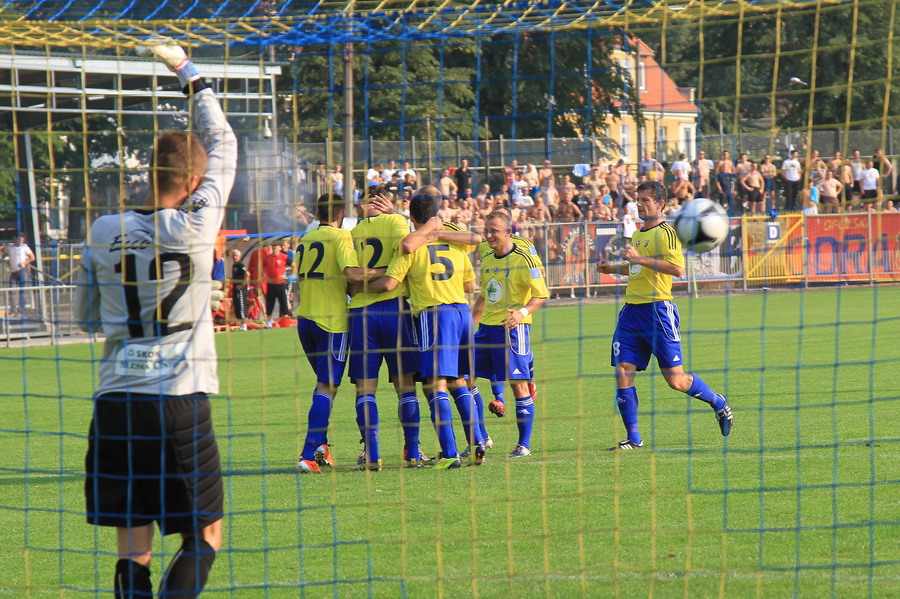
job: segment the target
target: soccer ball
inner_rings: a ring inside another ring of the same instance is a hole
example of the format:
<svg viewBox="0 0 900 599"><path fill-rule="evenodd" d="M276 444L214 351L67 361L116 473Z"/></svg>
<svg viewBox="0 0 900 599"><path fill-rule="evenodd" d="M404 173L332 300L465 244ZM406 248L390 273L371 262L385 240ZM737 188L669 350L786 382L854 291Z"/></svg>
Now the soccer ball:
<svg viewBox="0 0 900 599"><path fill-rule="evenodd" d="M722 206L712 200L704 198L696 198L685 203L676 213L674 220L674 228L684 247L696 253L708 252L723 242L727 237L729 230L729 221L726 212Z"/></svg>

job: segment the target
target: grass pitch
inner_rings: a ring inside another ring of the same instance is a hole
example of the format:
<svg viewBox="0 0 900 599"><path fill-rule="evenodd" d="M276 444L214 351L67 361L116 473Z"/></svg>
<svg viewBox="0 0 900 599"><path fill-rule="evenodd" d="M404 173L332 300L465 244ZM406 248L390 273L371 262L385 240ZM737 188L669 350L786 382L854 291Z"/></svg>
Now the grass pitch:
<svg viewBox="0 0 900 599"><path fill-rule="evenodd" d="M532 457L512 462L503 457L516 445L515 422L486 415L495 447L484 466L448 472L400 469L401 431L396 419L396 397L385 381L379 395L384 472L366 473L353 470L359 449L352 388L347 382L336 399L330 435L338 467L322 476L300 476L293 468L302 440L314 381L292 329L218 334L222 394L212 401L226 479L225 541L205 593L213 597L572 597L889 597L900 587L900 393L897 389L900 325L900 287L856 287L679 299L686 365L727 396L735 411L735 430L725 442L707 405L669 390L654 366L637 380L646 450L622 453L604 451L625 434L615 407L609 348L618 306L610 302L544 308L532 328L540 391ZM81 344L0 351L3 465L0 478L0 597L93 597L112 584L114 533L84 523L82 468L98 345ZM177 550L181 541L158 538L153 583L159 583L163 561ZM422 400L424 448L436 449L426 402Z"/></svg>

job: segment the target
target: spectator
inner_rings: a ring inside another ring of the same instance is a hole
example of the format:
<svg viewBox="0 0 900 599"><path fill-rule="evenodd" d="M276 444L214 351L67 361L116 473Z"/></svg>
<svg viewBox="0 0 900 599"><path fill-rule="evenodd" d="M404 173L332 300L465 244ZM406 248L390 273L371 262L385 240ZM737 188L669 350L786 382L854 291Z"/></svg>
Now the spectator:
<svg viewBox="0 0 900 599"><path fill-rule="evenodd" d="M828 161L826 165L827 169L831 171L835 179L840 180L843 163L840 150L833 153L833 158Z"/></svg>
<svg viewBox="0 0 900 599"><path fill-rule="evenodd" d="M544 185L542 184L537 194L534 198L536 203L539 196L542 200L552 218L555 213L559 203L559 194L556 188L551 185ZM549 178L545 181L549 181L553 178Z"/></svg>
<svg viewBox="0 0 900 599"><path fill-rule="evenodd" d="M834 178L832 169L825 170L824 178L815 185L818 187L821 207L824 214L832 214L840 212L840 207L839 200L843 187L839 180Z"/></svg>
<svg viewBox="0 0 900 599"><path fill-rule="evenodd" d="M442 170L440 179L438 185L442 198L450 198L455 197L458 191L457 185L453 177L450 176L450 168L444 168Z"/></svg>
<svg viewBox="0 0 900 599"><path fill-rule="evenodd" d="M695 188L683 170L676 171L676 177L672 184L672 190L673 198L679 206L683 205L686 201L693 199L695 192Z"/></svg>
<svg viewBox="0 0 900 599"><path fill-rule="evenodd" d="M341 165L335 165L332 172L329 175L330 186L334 194L340 195L343 193L344 181L344 176L341 171L342 169Z"/></svg>
<svg viewBox="0 0 900 599"><path fill-rule="evenodd" d="M232 249L231 254L232 262L231 292L232 304L235 321L239 324L240 330L247 331L246 321L249 307L247 286L249 282L249 274L246 267L241 260L242 255L239 249Z"/></svg>
<svg viewBox="0 0 900 599"><path fill-rule="evenodd" d="M588 209L592 205L591 196L587 196L587 191L584 185L580 185L578 188L578 194L574 200L574 203L578 208L582 216L582 219L586 219Z"/></svg>
<svg viewBox="0 0 900 599"><path fill-rule="evenodd" d="M614 217L612 209L610 196L607 194L601 199L597 200L595 204L597 219L603 221L611 221Z"/></svg>
<svg viewBox="0 0 900 599"><path fill-rule="evenodd" d="M758 171L756 163L750 162L750 169L742 180L740 180L740 185L744 188L747 201L746 209L752 214L763 214L762 208L764 203L764 181L760 172Z"/></svg>
<svg viewBox="0 0 900 599"><path fill-rule="evenodd" d="M480 186L479 193L474 197L478 209L481 209L483 205L487 204L487 202L490 198L491 194L490 185L485 183Z"/></svg>
<svg viewBox="0 0 900 599"><path fill-rule="evenodd" d="M585 183L591 197L596 198L599 196L599 189L605 185L604 171L598 166L594 166L591 170L590 175Z"/></svg>
<svg viewBox="0 0 900 599"><path fill-rule="evenodd" d="M873 157L873 166L881 175L884 179L882 183L882 194L891 195L893 191L892 179L893 167L891 161L884 158L882 148L876 148Z"/></svg>
<svg viewBox="0 0 900 599"><path fill-rule="evenodd" d="M378 162L373 168L368 169L366 176L367 183L372 182L379 183L379 184L383 182L382 176L382 172L384 169L382 163Z"/></svg>
<svg viewBox="0 0 900 599"><path fill-rule="evenodd" d="M895 203L891 200L887 200L884 205L884 211L886 212L890 212L894 213L898 211L894 204Z"/></svg>
<svg viewBox="0 0 900 599"><path fill-rule="evenodd" d="M869 160L866 164L866 168L862 171L861 178L862 200L865 203L872 203L876 201L878 197L878 185L881 178L880 171L874 167L874 161Z"/></svg>
<svg viewBox="0 0 900 599"><path fill-rule="evenodd" d="M396 163L394 160L390 160L387 168L381 171L382 184L387 185L391 182L394 176L397 172Z"/></svg>
<svg viewBox="0 0 900 599"><path fill-rule="evenodd" d="M677 161L674 162L670 168L670 172L675 176L676 180L679 178L679 174L681 174L683 179L690 182L692 172L692 168L690 164L686 159L686 155L681 152Z"/></svg>
<svg viewBox="0 0 900 599"><path fill-rule="evenodd" d="M622 185L622 178L616 171L613 165L609 165L603 180L605 187L605 193L609 194L614 202L618 201L619 190Z"/></svg>
<svg viewBox="0 0 900 599"><path fill-rule="evenodd" d="M571 201L574 197L576 192L576 186L572 183L571 178L568 174L562 176L564 177L557 191L559 194L560 202L567 200Z"/></svg>
<svg viewBox="0 0 900 599"><path fill-rule="evenodd" d="M664 175L664 169L658 161L653 161L653 165L651 167L646 173L646 180L657 181L662 182Z"/></svg>
<svg viewBox="0 0 900 599"><path fill-rule="evenodd" d="M456 211L451 206L451 201L447 196L443 196L442 199L439 210L437 212L437 216L444 222L451 222L454 215Z"/></svg>
<svg viewBox="0 0 900 599"><path fill-rule="evenodd" d="M763 179L764 208L765 210L765 203L774 208L776 204L775 187L775 178L777 170L769 155L766 155L763 160L759 168L760 173Z"/></svg>
<svg viewBox="0 0 900 599"><path fill-rule="evenodd" d="M504 176L505 182L507 186L511 186L516 179L517 175L520 171L518 165L517 160L513 159L508 166L504 167Z"/></svg>
<svg viewBox="0 0 900 599"><path fill-rule="evenodd" d="M25 310L25 293L23 288L27 285L27 273L28 265L36 261L36 256L26 242L24 234L17 233L11 242L3 248L9 261L10 269L10 286L19 288L19 294L11 293L10 317L22 316Z"/></svg>
<svg viewBox="0 0 900 599"><path fill-rule="evenodd" d="M738 161L735 166L735 185L740 204L746 208L748 205L749 190L742 183L751 170L751 165L746 153L740 153Z"/></svg>
<svg viewBox="0 0 900 599"><path fill-rule="evenodd" d="M810 188L802 191L798 194L798 197L802 206L802 213L807 216L818 215L818 189L811 182Z"/></svg>
<svg viewBox="0 0 900 599"><path fill-rule="evenodd" d="M506 207L509 203L510 198L509 189L509 185L503 184L500 189L500 191L494 194L493 199L492 206L496 208L499 207ZM516 177L521 176L521 172L518 172Z"/></svg>
<svg viewBox="0 0 900 599"><path fill-rule="evenodd" d="M404 161L402 170L399 173L400 177L405 181L410 181L414 189L417 185L417 173L413 170L409 161Z"/></svg>
<svg viewBox="0 0 900 599"><path fill-rule="evenodd" d="M705 151L699 151L698 158L694 161L693 170L693 182L696 193L698 197L710 198L710 174L715 167L713 162L706 157Z"/></svg>
<svg viewBox="0 0 900 599"><path fill-rule="evenodd" d="M469 200L464 198L464 199L459 200L457 214L456 212L457 219L453 221L467 226L471 224L473 219L473 212L471 209Z"/></svg>
<svg viewBox="0 0 900 599"><path fill-rule="evenodd" d="M274 308L277 301L279 309L279 317L290 316L290 312L287 301L286 289L287 273L287 255L281 251L281 242L272 246L263 263L263 271L267 284L265 296L267 320L266 328L272 328L274 324Z"/></svg>
<svg viewBox="0 0 900 599"><path fill-rule="evenodd" d="M861 153L858 149L852 151L852 156L849 162L851 168L853 183L853 192L857 194L857 196L861 198L862 194L861 182L862 172L865 168L865 163L861 158Z"/></svg>
<svg viewBox="0 0 900 599"><path fill-rule="evenodd" d="M460 165L454 173L454 178L455 178L458 191L457 193L460 193L469 188L471 184L471 171L470 171L467 159L462 159Z"/></svg>
<svg viewBox="0 0 900 599"><path fill-rule="evenodd" d="M555 187L555 179L550 160L544 160L543 165L538 174L539 183L541 187Z"/></svg>
<svg viewBox="0 0 900 599"><path fill-rule="evenodd" d="M808 167L807 177L810 182L817 184L823 179L826 170L824 162L818 158L819 154L818 150L813 150L812 154L807 163Z"/></svg>
<svg viewBox="0 0 900 599"><path fill-rule="evenodd" d="M839 170L840 174L837 177L840 181L843 187L843 202L845 206L849 208L852 205L854 184L852 167L849 161L844 161Z"/></svg>
<svg viewBox="0 0 900 599"><path fill-rule="evenodd" d="M644 159L638 163L638 177L645 177L649 178L648 173L651 169L653 169L656 162L649 151L644 152Z"/></svg>
<svg viewBox="0 0 900 599"><path fill-rule="evenodd" d="M532 195L536 193L536 191L540 184L539 174L534 164L528 163L523 174L523 179L529 188L530 190L528 195Z"/></svg>
<svg viewBox="0 0 900 599"><path fill-rule="evenodd" d="M782 173L785 183L785 211L793 211L797 209L797 198L800 191L802 173L801 164L798 157L800 153L796 150L792 150L789 158L783 161L782 166ZM806 206L802 203L801 206Z"/></svg>
<svg viewBox="0 0 900 599"><path fill-rule="evenodd" d="M219 247L214 247L214 258L211 275L211 280L218 281L225 281L225 263L223 253Z"/></svg>
<svg viewBox="0 0 900 599"><path fill-rule="evenodd" d="M552 216L544 201L543 194L539 194L534 197L534 205L528 212L528 217L532 222L540 224L551 220Z"/></svg>
<svg viewBox="0 0 900 599"><path fill-rule="evenodd" d="M630 164L625 167L625 174L622 176L620 181L621 185L621 190L625 195L630 196L634 195L639 182L637 177L633 175ZM620 198L620 202L624 202L624 197Z"/></svg>
<svg viewBox="0 0 900 599"><path fill-rule="evenodd" d="M730 153L727 151L723 151L720 159L716 164L715 171L720 204L722 204L730 213L733 211L734 195L734 165L730 158Z"/></svg>

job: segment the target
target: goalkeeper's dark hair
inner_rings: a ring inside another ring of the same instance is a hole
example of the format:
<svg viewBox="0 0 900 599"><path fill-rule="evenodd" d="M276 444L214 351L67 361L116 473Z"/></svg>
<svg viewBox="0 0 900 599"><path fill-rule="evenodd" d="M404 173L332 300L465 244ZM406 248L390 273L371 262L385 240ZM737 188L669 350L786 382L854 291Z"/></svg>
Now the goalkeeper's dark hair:
<svg viewBox="0 0 900 599"><path fill-rule="evenodd" d="M668 193L666 187L657 181L644 181L639 184L636 189L636 194L648 191L652 193L657 203L666 203L668 199Z"/></svg>
<svg viewBox="0 0 900 599"><path fill-rule="evenodd" d="M411 199L409 207L410 216L415 223L423 224L436 215L441 201L441 195L438 189L433 186L425 186L415 191Z"/></svg>
<svg viewBox="0 0 900 599"><path fill-rule="evenodd" d="M331 222L337 220L343 214L345 209L344 204L344 200L341 195L332 193L327 193L320 196L316 203L316 215L320 222Z"/></svg>
<svg viewBox="0 0 900 599"><path fill-rule="evenodd" d="M182 131L174 131L161 134L155 141L151 158L152 176L150 183L156 194L164 194L182 192L190 193L191 178L195 175L201 176L205 173L207 165L207 153L201 142L195 135Z"/></svg>

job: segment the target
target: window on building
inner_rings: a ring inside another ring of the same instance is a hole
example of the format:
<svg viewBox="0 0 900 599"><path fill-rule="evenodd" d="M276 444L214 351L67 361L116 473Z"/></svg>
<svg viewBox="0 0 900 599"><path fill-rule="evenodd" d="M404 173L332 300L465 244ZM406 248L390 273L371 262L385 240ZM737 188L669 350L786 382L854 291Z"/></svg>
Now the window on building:
<svg viewBox="0 0 900 599"><path fill-rule="evenodd" d="M646 80L646 65L645 61L638 60L637 65L637 84L640 91L647 91Z"/></svg>
<svg viewBox="0 0 900 599"><path fill-rule="evenodd" d="M657 158L662 161L667 154L668 145L667 142L667 131L665 125L660 125L657 129Z"/></svg>
<svg viewBox="0 0 900 599"><path fill-rule="evenodd" d="M620 135L621 157L627 162L631 162L631 148L629 126L624 124L620 126Z"/></svg>

